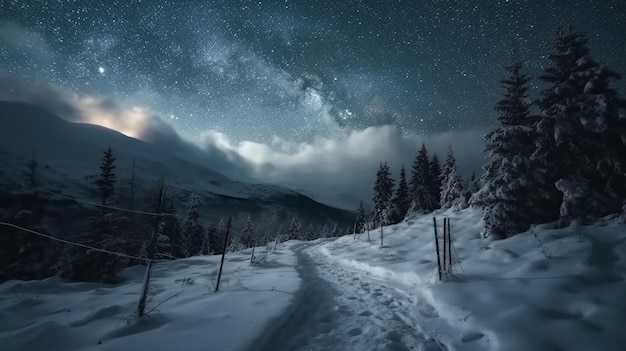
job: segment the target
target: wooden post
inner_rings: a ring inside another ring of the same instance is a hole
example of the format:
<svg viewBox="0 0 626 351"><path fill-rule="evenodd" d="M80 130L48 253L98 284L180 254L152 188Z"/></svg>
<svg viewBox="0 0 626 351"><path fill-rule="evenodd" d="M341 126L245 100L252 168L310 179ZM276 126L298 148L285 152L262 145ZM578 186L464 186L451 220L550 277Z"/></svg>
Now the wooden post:
<svg viewBox="0 0 626 351"><path fill-rule="evenodd" d="M355 220L353 234L353 239L356 240L356 226L357 224Z"/></svg>
<svg viewBox="0 0 626 351"><path fill-rule="evenodd" d="M227 248L229 235L231 226L231 223L232 217L229 217L229 220L227 226L226 234L221 261L220 268L219 267L218 277L215 289L215 292L218 292L221 278L222 271L224 263L224 260Z"/></svg>
<svg viewBox="0 0 626 351"><path fill-rule="evenodd" d="M447 223L447 218L444 217L443 222L443 271L446 275L447 273Z"/></svg>
<svg viewBox="0 0 626 351"><path fill-rule="evenodd" d="M380 248L383 248L383 224L382 215L381 213L380 224Z"/></svg>
<svg viewBox="0 0 626 351"><path fill-rule="evenodd" d="M370 223L368 218L367 221L367 231L368 243L371 243L370 234Z"/></svg>
<svg viewBox="0 0 626 351"><path fill-rule="evenodd" d="M450 269L452 269L452 237L450 231L450 218L448 218L448 258Z"/></svg>
<svg viewBox="0 0 626 351"><path fill-rule="evenodd" d="M435 239L435 243L437 258L439 280L442 280L442 273L439 249L438 237L437 232L437 226L436 217L433 217L434 229Z"/></svg>
<svg viewBox="0 0 626 351"><path fill-rule="evenodd" d="M157 240L159 227L161 222L162 216L161 212L164 195L164 187L163 180L161 180L159 194L157 201L157 205L156 212L158 215L153 231L150 242L147 248L147 258L149 259L145 274L143 288L138 305L137 312L139 318L143 317L145 313L146 302L149 289L149 285L151 269L155 252L155 248Z"/></svg>

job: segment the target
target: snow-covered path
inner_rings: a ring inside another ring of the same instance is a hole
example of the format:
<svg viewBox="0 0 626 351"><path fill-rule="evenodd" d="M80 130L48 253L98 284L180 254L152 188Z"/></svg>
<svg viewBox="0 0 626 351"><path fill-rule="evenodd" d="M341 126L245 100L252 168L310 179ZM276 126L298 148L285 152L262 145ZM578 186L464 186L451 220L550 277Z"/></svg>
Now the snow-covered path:
<svg viewBox="0 0 626 351"><path fill-rule="evenodd" d="M419 324L438 317L432 307L419 302L417 297L364 274L336 264L320 252L320 245L303 244L293 247L298 259L297 269L304 283L295 298L291 306L272 326L253 346L258 350L390 350L446 350L445 346L424 334Z"/></svg>

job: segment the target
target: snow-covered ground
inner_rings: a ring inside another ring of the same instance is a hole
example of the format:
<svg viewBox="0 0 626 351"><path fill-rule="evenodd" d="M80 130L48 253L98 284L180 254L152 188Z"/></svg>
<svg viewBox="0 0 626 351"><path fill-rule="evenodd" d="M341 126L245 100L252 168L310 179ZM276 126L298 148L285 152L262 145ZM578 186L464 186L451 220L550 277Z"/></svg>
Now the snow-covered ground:
<svg viewBox="0 0 626 351"><path fill-rule="evenodd" d="M384 248L379 247L379 231L372 231L370 244L365 234L318 240L310 243L292 242L282 244L276 252L268 253L263 263L249 265L247 252L227 256L224 291L214 295L210 290L219 257L200 257L158 264L156 272L151 307L179 292L178 296L162 304L143 321L133 322L130 317L136 304L143 272L141 266L126 270L127 282L118 288L91 284L65 284L55 278L31 282L10 281L0 286L0 344L3 350L173 350L413 350L626 350L626 301L626 226L623 218L607 219L593 226L551 229L547 224L507 240L493 241L480 238L480 211L473 209L437 213L440 239L442 218L450 217L453 240L453 275L438 281L432 215L384 228ZM193 278L193 285L184 285L184 278Z"/></svg>
<svg viewBox="0 0 626 351"><path fill-rule="evenodd" d="M89 283L66 283L57 278L51 278L40 281L10 281L0 285L0 351L23 350L56 350L60 351L81 350L149 350L156 351L187 350L235 350L254 349L250 344L265 328L289 306L301 282L295 270L296 258L288 243L269 253L263 247L257 255L259 262L249 265L249 251L227 255L219 293L213 293L220 260L220 256L198 257L158 263L153 266L150 297L147 311L153 310L140 322L133 318L142 288L145 266L135 266L124 271L125 282L120 287Z"/></svg>

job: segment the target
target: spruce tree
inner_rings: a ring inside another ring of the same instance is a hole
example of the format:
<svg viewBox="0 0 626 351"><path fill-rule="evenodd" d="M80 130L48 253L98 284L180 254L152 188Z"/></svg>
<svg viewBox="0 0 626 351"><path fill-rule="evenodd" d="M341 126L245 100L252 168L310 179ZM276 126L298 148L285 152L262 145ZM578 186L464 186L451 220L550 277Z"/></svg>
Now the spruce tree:
<svg viewBox="0 0 626 351"><path fill-rule="evenodd" d="M508 76L500 81L503 93L502 99L496 103L497 120L499 127L485 135L484 139L488 162L484 167L485 172L482 177L482 188L476 192L470 200L471 204L479 206L483 208L484 236L492 235L497 238L503 238L527 230L531 224L541 220L543 205L547 199L548 194L542 191L546 186L543 174L534 171L539 166L532 158L535 148L536 133L534 127L537 119L530 114L530 104L527 98L529 79L522 71L524 62L514 56L512 62L504 67Z"/></svg>
<svg viewBox="0 0 626 351"><path fill-rule="evenodd" d="M432 188L432 196L435 201L434 209L440 208L441 204L440 203L440 197L442 181L441 182L442 171L441 167L440 162L436 154L434 154L430 162L431 183L430 187Z"/></svg>
<svg viewBox="0 0 626 351"><path fill-rule="evenodd" d="M246 221L242 230L240 234L240 241L244 249L245 248L250 248L256 246L255 233L254 226L252 220L251 215L247 214Z"/></svg>
<svg viewBox="0 0 626 351"><path fill-rule="evenodd" d="M550 85L542 92L537 102L541 112L541 119L537 126L540 134L536 156L546 174L550 176L547 191L554 191L553 183L560 192L560 217L565 222L576 220L590 221L609 213L620 211L626 191L624 144L625 140L625 121L620 112L626 105L624 101L611 86L620 76L597 63L589 57L588 41L583 35L575 32L572 26L561 26L553 43L553 51L549 56L550 63L539 78Z"/></svg>
<svg viewBox="0 0 626 351"><path fill-rule="evenodd" d="M437 208L437 201L433 193L433 187L434 182L432 176L429 157L425 144L423 144L413 164L410 185L410 190L409 197L411 201L411 206L413 211L421 213L427 213L431 212Z"/></svg>
<svg viewBox="0 0 626 351"><path fill-rule="evenodd" d="M410 206L409 190L407 184L405 170L404 166L402 166L399 177L398 187L397 187L395 195L393 199L394 207L394 211L392 219L392 223L398 223L402 221L407 216Z"/></svg>
<svg viewBox="0 0 626 351"><path fill-rule="evenodd" d="M356 220L357 232L361 233L364 229L367 222L367 214L364 205L362 201L360 201L358 211L357 209Z"/></svg>
<svg viewBox="0 0 626 351"><path fill-rule="evenodd" d="M291 221L288 229L287 236L286 240L295 240L299 239L301 230L301 222L294 216Z"/></svg>
<svg viewBox="0 0 626 351"><path fill-rule="evenodd" d="M103 205L106 205L108 200L112 197L115 192L115 187L117 182L117 178L115 172L115 159L112 152L112 149L109 147L104 153L100 168L100 173L99 177L95 180L96 189L99 196Z"/></svg>
<svg viewBox="0 0 626 351"><path fill-rule="evenodd" d="M464 194L464 185L461 176L457 173L456 162L453 153L451 146L442 170L442 188L440 198L441 208L446 209L454 206L459 207L460 201Z"/></svg>
<svg viewBox="0 0 626 351"><path fill-rule="evenodd" d="M393 193L393 180L390 175L389 166L385 163L381 163L377 172L375 186L374 184L373 204L374 204L372 216L374 217L374 222L380 225L384 225L387 220L388 210L391 206L391 202Z"/></svg>
<svg viewBox="0 0 626 351"><path fill-rule="evenodd" d="M202 242L204 235L204 228L200 222L199 205L199 197L194 193L192 193L189 200L186 215L182 227L182 252L185 257L195 256L200 253L202 246Z"/></svg>

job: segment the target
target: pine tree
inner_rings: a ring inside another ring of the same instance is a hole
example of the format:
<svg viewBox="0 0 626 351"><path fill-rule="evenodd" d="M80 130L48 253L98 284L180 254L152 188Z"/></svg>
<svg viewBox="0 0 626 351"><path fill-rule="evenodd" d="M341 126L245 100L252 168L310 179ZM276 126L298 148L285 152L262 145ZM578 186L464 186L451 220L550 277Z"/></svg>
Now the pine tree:
<svg viewBox="0 0 626 351"><path fill-rule="evenodd" d="M372 215L377 223L380 225L384 225L386 221L387 209L390 207L393 193L393 181L390 174L389 167L386 163L381 163L377 172L375 185L374 186L373 202L374 206Z"/></svg>
<svg viewBox="0 0 626 351"><path fill-rule="evenodd" d="M407 216L410 206L409 192L407 182L406 180L405 169L403 165L400 172L398 186L396 190L396 193L393 199L394 206L394 212L392 216L392 223L398 223L402 221Z"/></svg>
<svg viewBox="0 0 626 351"><path fill-rule="evenodd" d="M106 205L108 200L112 197L115 192L115 186L117 182L117 178L115 172L115 164L114 166L115 159L113 156L112 149L109 147L104 153L100 168L100 176L96 179L95 184L97 188L97 192L100 198L103 205Z"/></svg>
<svg viewBox="0 0 626 351"><path fill-rule="evenodd" d="M458 208L464 195L464 186L462 178L457 172L456 165L456 161L453 154L452 148L450 147L447 157L442 170L442 178L443 176L442 188L440 198L441 208L446 209L454 206Z"/></svg>
<svg viewBox="0 0 626 351"><path fill-rule="evenodd" d="M252 220L251 215L248 214L243 228L240 234L240 240L243 248L250 248L256 246L255 233L254 226Z"/></svg>
<svg viewBox="0 0 626 351"><path fill-rule="evenodd" d="M286 240L295 240L299 239L300 235L301 227L301 222L294 216L291 221L288 229L287 236Z"/></svg>
<svg viewBox="0 0 626 351"><path fill-rule="evenodd" d="M441 204L440 203L440 198L442 182L441 179L442 175L442 171L441 167L440 162L436 154L432 158L430 162L431 183L430 187L432 188L432 196L435 202L434 209L440 208Z"/></svg>
<svg viewBox="0 0 626 351"><path fill-rule="evenodd" d="M548 184L554 184L561 193L560 216L565 222L578 219L591 221L603 215L620 211L626 191L624 144L626 143L626 122L620 113L626 106L625 102L611 86L620 76L597 63L589 57L588 40L582 35L575 32L572 26L561 26L558 31L553 50L549 57L550 64L539 78L550 84L542 93L537 103L541 112L541 119L537 126L540 133L536 158L550 178ZM546 190L555 190L551 186Z"/></svg>
<svg viewBox="0 0 626 351"><path fill-rule="evenodd" d="M541 191L546 187L543 175L534 169L539 166L532 158L535 148L536 133L534 127L536 120L530 113L530 104L527 98L529 79L522 71L524 62L513 56L512 62L504 67L508 76L500 81L504 97L494 106L498 114L497 119L499 126L484 136L485 151L489 160L484 167L485 172L482 177L483 187L470 198L471 204L483 207L484 235L492 235L497 238L503 238L527 230L531 224L540 220L543 214L537 211L546 211L542 207L548 199L548 194Z"/></svg>
<svg viewBox="0 0 626 351"><path fill-rule="evenodd" d="M194 192L190 197L188 204L188 208L185 216L185 220L182 226L182 252L185 257L195 256L201 251L203 236L204 238L204 228L200 222L199 205L199 198Z"/></svg>
<svg viewBox="0 0 626 351"><path fill-rule="evenodd" d="M428 152L424 143L422 146L413 164L410 185L410 196L412 211L422 213L427 213L431 212L437 208L437 201L434 196L432 186L434 183L432 176Z"/></svg>
<svg viewBox="0 0 626 351"><path fill-rule="evenodd" d="M477 193L480 189L480 183L479 179L477 179L475 172L472 172L471 176L466 180L465 185L466 183L465 192L465 202L468 206L473 203L471 203L472 196Z"/></svg>
<svg viewBox="0 0 626 351"><path fill-rule="evenodd" d="M367 220L367 216L366 211L364 205L362 201L360 201L356 216L356 222L357 230L360 234L364 230ZM321 236L324 237L326 236Z"/></svg>

